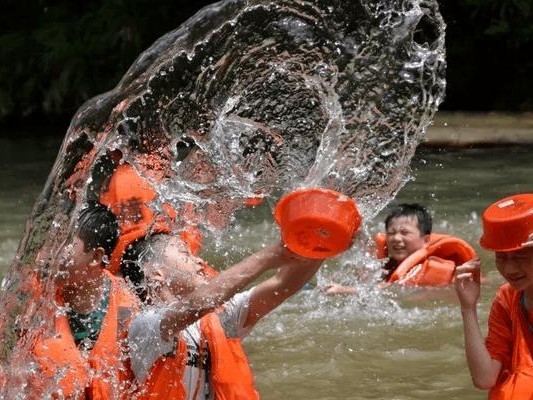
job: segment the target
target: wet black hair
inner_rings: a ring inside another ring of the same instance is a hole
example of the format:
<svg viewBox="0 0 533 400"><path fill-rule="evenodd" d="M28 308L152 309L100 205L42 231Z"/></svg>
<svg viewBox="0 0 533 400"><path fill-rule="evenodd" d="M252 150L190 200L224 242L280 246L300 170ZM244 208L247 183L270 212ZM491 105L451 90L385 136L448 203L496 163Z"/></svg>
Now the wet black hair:
<svg viewBox="0 0 533 400"><path fill-rule="evenodd" d="M143 264L148 260L152 262L159 262L169 241L171 236L164 234L153 234L140 239L128 246L121 260L121 272L126 281L131 285L142 302L145 302L147 297L147 291L145 283L145 275L143 269Z"/></svg>
<svg viewBox="0 0 533 400"><path fill-rule="evenodd" d="M395 218L402 217L413 217L417 219L419 229L422 235L426 235L431 234L432 228L432 218L429 212L426 208L419 204L415 203L409 204L404 203L397 205L390 210L385 220L385 226L387 230L391 220Z"/></svg>
<svg viewBox="0 0 533 400"><path fill-rule="evenodd" d="M77 221L77 226L76 230L77 236L81 239L84 244L84 250L88 251L96 249L100 247L104 249L106 255L110 256L114 249L117 243L119 235L119 227L117 219L113 213L105 206L97 202L90 201L80 210Z"/></svg>

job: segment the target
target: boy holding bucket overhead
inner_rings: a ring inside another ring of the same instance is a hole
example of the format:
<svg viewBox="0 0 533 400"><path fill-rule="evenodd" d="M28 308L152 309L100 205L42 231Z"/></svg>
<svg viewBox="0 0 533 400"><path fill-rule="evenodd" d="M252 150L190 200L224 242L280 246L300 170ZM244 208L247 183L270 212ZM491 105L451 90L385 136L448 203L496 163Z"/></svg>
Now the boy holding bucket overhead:
<svg viewBox="0 0 533 400"><path fill-rule="evenodd" d="M480 293L479 275L480 261L476 258L456 268L455 286L460 302L464 328L466 358L474 385L481 389L490 389L489 400L533 399L533 194L518 194L498 201L488 207L483 214L483 234L480 241L481 247L495 252L495 263L498 270L507 282L500 287L493 301L489 317L487 338L483 339L478 322L476 306Z"/></svg>
<svg viewBox="0 0 533 400"><path fill-rule="evenodd" d="M131 324L128 334L132 369L139 387L135 398L139 400L178 399L216 399L249 400L260 399L254 385L252 371L240 342L252 330L255 324L295 293L315 274L325 258L331 257L347 249L359 227L361 218L354 202L346 196L326 189L314 188L292 192L279 201L275 211L275 218L281 229L282 243L267 246L236 264L216 274L199 258L191 256L179 238L163 234L152 236L144 241L128 261L125 277L147 294L143 299L149 306L139 314ZM249 290L243 289L269 270L276 270L275 274L259 282ZM344 221L334 210L349 214Z"/></svg>

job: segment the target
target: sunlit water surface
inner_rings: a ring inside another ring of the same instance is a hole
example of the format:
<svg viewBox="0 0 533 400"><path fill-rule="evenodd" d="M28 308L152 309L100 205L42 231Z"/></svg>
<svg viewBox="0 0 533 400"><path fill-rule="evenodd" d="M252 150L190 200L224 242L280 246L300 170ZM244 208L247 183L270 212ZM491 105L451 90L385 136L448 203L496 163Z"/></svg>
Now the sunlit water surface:
<svg viewBox="0 0 533 400"><path fill-rule="evenodd" d="M451 291L381 291L371 283L357 284L353 273L357 267L372 272L375 265L363 249L366 237L382 229L383 212L375 221L368 221L354 247L342 257L328 262L311 288L300 293L260 323L245 343L263 400L286 399L482 399L485 394L472 388L464 359L460 314ZM453 151L419 150L412 164L412 179L397 196L397 201L420 202L433 211L435 231L452 233L465 238L479 251L480 215L484 207L492 201L512 193L531 191L530 147L455 150ZM0 270L4 273L16 252L27 216L48 174L59 145L56 141L26 139L20 141L0 140ZM227 266L264 243L277 239L278 232L270 217L271 203L267 203L262 207L242 213L220 243L208 243L203 256L216 265ZM484 327L492 296L501 282L494 268L489 254L480 250L484 265L484 272L490 281L484 288L480 308L481 323ZM329 280L359 285L359 295L348 297L325 297L316 286Z"/></svg>

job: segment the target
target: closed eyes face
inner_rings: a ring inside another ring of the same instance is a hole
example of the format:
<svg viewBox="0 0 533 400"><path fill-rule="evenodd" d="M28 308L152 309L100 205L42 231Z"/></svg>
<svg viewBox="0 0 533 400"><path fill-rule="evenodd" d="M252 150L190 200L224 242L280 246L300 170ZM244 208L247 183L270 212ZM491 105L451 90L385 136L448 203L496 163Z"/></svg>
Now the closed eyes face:
<svg viewBox="0 0 533 400"><path fill-rule="evenodd" d="M416 251L424 247L428 239L428 235L423 235L420 231L416 217L401 216L390 220L386 233L387 237L387 249L389 257L398 262L400 262Z"/></svg>
<svg viewBox="0 0 533 400"><path fill-rule="evenodd" d="M183 296L192 292L197 288L207 283L202 260L196 257L191 256L181 241L176 238L172 238L169 242L161 258L161 262L150 265L145 271L148 286L153 290L162 301L172 301L178 296Z"/></svg>

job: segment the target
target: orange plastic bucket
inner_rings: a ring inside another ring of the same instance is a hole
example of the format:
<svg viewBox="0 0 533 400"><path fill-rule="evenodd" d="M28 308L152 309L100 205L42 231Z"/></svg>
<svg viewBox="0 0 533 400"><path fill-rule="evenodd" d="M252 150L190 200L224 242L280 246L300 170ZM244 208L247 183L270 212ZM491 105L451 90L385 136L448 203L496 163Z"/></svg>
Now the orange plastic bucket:
<svg viewBox="0 0 533 400"><path fill-rule="evenodd" d="M283 197L276 206L274 212L275 221L280 226L282 239L289 249L299 255L310 258L321 259L332 257L344 251L351 245L352 239L359 228L361 223L361 216L354 201L347 196L332 190L320 188L312 188L294 191Z"/></svg>
<svg viewBox="0 0 533 400"><path fill-rule="evenodd" d="M533 233L533 194L519 194L507 197L492 204L483 213L483 234L479 242L484 249L495 251L513 251L522 248L522 244L528 240L529 235Z"/></svg>

